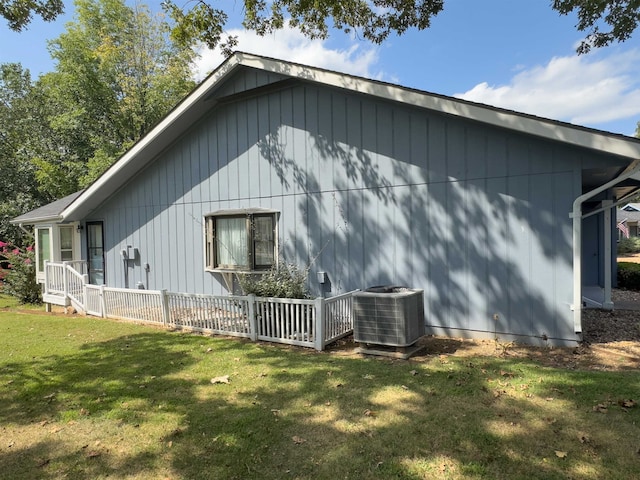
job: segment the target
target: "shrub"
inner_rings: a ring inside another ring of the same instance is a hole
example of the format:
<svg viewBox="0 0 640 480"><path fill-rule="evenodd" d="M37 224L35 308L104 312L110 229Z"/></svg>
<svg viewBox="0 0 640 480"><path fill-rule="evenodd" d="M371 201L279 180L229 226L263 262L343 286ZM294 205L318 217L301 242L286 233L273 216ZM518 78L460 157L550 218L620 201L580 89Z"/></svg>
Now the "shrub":
<svg viewBox="0 0 640 480"><path fill-rule="evenodd" d="M307 286L308 269L301 270L297 265L286 263L281 263L263 274L238 274L238 281L245 295L252 294L261 297L290 298L309 298L309 292Z"/></svg>
<svg viewBox="0 0 640 480"><path fill-rule="evenodd" d="M617 247L617 251L618 255L624 255L636 253L640 252L640 237L632 237L628 238L624 238L619 241Z"/></svg>
<svg viewBox="0 0 640 480"><path fill-rule="evenodd" d="M618 287L621 288L631 290L640 290L640 264L629 262L618 262L617 275Z"/></svg>
<svg viewBox="0 0 640 480"><path fill-rule="evenodd" d="M32 246L23 250L4 242L0 242L0 254L2 257L2 272L0 275L3 281L3 292L13 296L21 303L41 303L41 286L36 282L35 257Z"/></svg>

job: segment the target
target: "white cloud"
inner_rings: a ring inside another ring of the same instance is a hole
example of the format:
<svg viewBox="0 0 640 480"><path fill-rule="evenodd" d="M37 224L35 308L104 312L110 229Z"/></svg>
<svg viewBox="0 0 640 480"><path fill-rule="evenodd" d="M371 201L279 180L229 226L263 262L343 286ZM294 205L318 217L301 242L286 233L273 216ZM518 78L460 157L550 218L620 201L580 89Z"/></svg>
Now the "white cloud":
<svg viewBox="0 0 640 480"><path fill-rule="evenodd" d="M344 49L334 49L328 48L324 40L310 40L296 29L286 27L274 33L261 37L250 31L238 29L231 30L225 33L233 36L237 36L239 41L237 49L244 52L256 54L336 71L370 78L383 79L384 75L381 71L373 71L378 59L377 50L373 47L362 48L361 44L353 43ZM197 80L201 80L225 59L219 51L201 49L199 59L196 63L194 74Z"/></svg>
<svg viewBox="0 0 640 480"><path fill-rule="evenodd" d="M617 120L640 116L640 50L634 49L621 53L617 53L604 57L599 52L584 56L555 57L546 65L520 70L506 85L494 86L484 82L463 93L455 94L456 97L473 101L582 125L596 125Z"/></svg>

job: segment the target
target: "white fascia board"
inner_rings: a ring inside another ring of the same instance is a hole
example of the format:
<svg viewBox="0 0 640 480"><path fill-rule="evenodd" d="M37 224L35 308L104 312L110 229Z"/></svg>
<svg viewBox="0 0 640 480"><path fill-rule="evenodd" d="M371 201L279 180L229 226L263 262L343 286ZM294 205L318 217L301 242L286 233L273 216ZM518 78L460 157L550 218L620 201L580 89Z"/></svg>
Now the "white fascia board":
<svg viewBox="0 0 640 480"><path fill-rule="evenodd" d="M413 90L393 85L329 71L280 61L243 53L238 53L241 65L283 74L393 101L407 104L451 115L465 118L491 125L570 144L634 159L640 158L640 142L604 132L585 130L581 127L561 124L541 118L535 118L489 106Z"/></svg>
<svg viewBox="0 0 640 480"><path fill-rule="evenodd" d="M146 135L135 144L101 176L92 184L60 214L60 219L66 219L73 216L81 207L83 203L104 188L121 173L129 167L135 159L171 126L190 110L195 104L208 94L209 90L234 69L239 63L237 57L232 56L216 70L166 116Z"/></svg>

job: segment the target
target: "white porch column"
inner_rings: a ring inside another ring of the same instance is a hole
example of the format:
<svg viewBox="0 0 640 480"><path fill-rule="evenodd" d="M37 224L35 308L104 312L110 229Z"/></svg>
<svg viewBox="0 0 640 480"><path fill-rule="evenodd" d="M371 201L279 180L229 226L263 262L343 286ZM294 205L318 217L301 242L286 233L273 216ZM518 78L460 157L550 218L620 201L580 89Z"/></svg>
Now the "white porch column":
<svg viewBox="0 0 640 480"><path fill-rule="evenodd" d="M604 298L602 308L606 310L613 310L614 306L611 299L612 287L612 231L611 226L612 200L602 200L604 223Z"/></svg>

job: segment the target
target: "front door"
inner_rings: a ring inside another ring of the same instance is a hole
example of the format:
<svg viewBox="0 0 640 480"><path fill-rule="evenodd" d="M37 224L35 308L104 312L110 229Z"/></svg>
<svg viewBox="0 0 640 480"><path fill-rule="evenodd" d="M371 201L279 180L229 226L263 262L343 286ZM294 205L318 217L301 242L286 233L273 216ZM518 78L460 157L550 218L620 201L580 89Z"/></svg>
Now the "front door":
<svg viewBox="0 0 640 480"><path fill-rule="evenodd" d="M103 222L86 222L87 231L88 269L89 283L96 285L105 285L105 271L104 248Z"/></svg>

